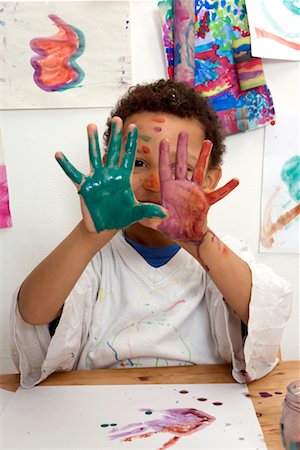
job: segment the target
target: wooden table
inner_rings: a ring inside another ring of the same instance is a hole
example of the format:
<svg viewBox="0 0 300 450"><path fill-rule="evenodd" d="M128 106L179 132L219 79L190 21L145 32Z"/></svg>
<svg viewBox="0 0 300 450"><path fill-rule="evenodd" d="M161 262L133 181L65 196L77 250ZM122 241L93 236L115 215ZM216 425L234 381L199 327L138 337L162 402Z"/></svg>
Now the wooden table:
<svg viewBox="0 0 300 450"><path fill-rule="evenodd" d="M77 371L53 374L39 386L68 385L97 385L130 384L174 384L197 383L233 383L234 381L231 375L231 369L229 365L201 365L197 366L156 368L116 369L104 369L88 371ZM263 431L268 450L278 450L282 449L279 427L280 416L287 385L291 382L300 378L300 361L281 361L270 374L259 380L250 383L248 387L253 404ZM19 374L0 375L0 387L14 392L19 386ZM273 394L264 397L260 393Z"/></svg>

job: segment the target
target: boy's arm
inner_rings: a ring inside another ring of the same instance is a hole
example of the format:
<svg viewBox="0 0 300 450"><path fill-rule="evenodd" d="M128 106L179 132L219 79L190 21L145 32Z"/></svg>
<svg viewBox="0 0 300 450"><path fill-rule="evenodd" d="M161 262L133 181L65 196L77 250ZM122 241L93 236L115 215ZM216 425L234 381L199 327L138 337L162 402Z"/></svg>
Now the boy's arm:
<svg viewBox="0 0 300 450"><path fill-rule="evenodd" d="M38 265L24 281L19 292L18 299L19 310L22 317L27 323L37 325L49 323L58 316L65 301L74 286L88 263L97 252L113 237L117 230L109 230L92 234L87 231L82 220L69 235Z"/></svg>
<svg viewBox="0 0 300 450"><path fill-rule="evenodd" d="M219 189L205 188L205 179L210 155L212 148L212 143L207 140L203 141L202 148L191 180L187 179L187 162L188 144L187 133L181 132L178 137L176 163L176 175L174 180L170 169L169 154L169 142L164 140L160 142L160 176L162 205L168 210L169 214L156 228L170 238L176 241L200 262L219 289L226 301L247 325L248 319L248 312L251 293L251 272L249 266L221 241L207 226L207 216L210 206L228 195L239 183L237 179L233 179Z"/></svg>
<svg viewBox="0 0 300 450"><path fill-rule="evenodd" d="M80 199L83 219L67 238L46 258L39 264L23 283L18 298L19 309L22 316L25 321L32 324L41 324L48 323L58 316L67 297L90 260L114 235L118 230L144 218L162 218L166 216L161 207L154 204L141 204L135 199L131 186L130 179L135 157L137 136L137 128L130 124L124 153L121 159L122 131L122 120L116 117L112 121L112 131L105 165L102 164L96 125L88 125L89 149L91 168L90 174L86 176L79 172L67 159L63 154L57 153L56 158L63 169L76 186Z"/></svg>
<svg viewBox="0 0 300 450"><path fill-rule="evenodd" d="M252 280L251 271L247 263L244 261L218 238L210 229L205 234L200 243L192 243L181 241L180 245L199 261L199 262L205 269L222 294L224 299L237 314L243 322L247 325L249 316L249 306L251 295Z"/></svg>

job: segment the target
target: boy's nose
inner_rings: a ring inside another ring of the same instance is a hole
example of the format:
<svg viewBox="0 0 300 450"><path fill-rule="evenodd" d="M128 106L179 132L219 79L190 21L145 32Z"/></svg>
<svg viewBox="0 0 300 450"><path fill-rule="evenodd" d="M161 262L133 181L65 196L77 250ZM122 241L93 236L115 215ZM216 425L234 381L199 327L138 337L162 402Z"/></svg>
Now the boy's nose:
<svg viewBox="0 0 300 450"><path fill-rule="evenodd" d="M144 189L146 190L150 190L154 192L160 192L160 183L158 175L152 173L144 180L143 185Z"/></svg>

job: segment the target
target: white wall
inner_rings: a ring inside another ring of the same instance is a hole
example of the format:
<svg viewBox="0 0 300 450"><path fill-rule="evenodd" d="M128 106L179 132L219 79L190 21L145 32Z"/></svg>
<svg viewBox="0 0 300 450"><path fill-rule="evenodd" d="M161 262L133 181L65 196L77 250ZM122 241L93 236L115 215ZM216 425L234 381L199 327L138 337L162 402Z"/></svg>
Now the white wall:
<svg viewBox="0 0 300 450"><path fill-rule="evenodd" d="M87 138L85 128L89 122L97 123L101 136L109 110L102 108L95 109L6 111L1 113L1 125L5 159L7 167L13 228L0 230L1 268L0 288L1 296L1 320L0 324L1 354L0 367L2 374L15 371L9 356L8 343L8 318L12 293L34 266L58 244L80 219L78 197L72 184L63 173L53 157L55 151L62 150L81 171L88 171ZM235 135L227 139L227 153L223 166L224 182L235 176L240 179L240 187L211 209L210 224L213 229L234 235L248 242L259 260L267 264L292 283L295 293L293 314L286 329L282 345L283 359L299 359L299 255L281 255L257 254L259 229L260 198L262 174L264 129L259 129L251 132ZM155 11L157 1L132 2L132 47L133 83L154 80L165 76L164 59L160 38L160 32ZM299 112L299 63L293 62L264 61L264 65L268 84L272 92L277 110L284 108Z"/></svg>

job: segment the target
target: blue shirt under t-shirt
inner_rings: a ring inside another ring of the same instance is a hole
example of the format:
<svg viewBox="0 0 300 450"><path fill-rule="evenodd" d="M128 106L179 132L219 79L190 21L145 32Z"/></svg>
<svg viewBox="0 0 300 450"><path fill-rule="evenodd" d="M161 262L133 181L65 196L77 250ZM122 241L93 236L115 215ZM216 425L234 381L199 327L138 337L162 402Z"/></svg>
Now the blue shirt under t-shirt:
<svg viewBox="0 0 300 450"><path fill-rule="evenodd" d="M181 247L176 243L169 246L163 247L162 248L158 247L149 247L135 242L127 238L123 230L123 235L125 239L147 262L150 266L157 268L162 266L168 262L179 250Z"/></svg>

